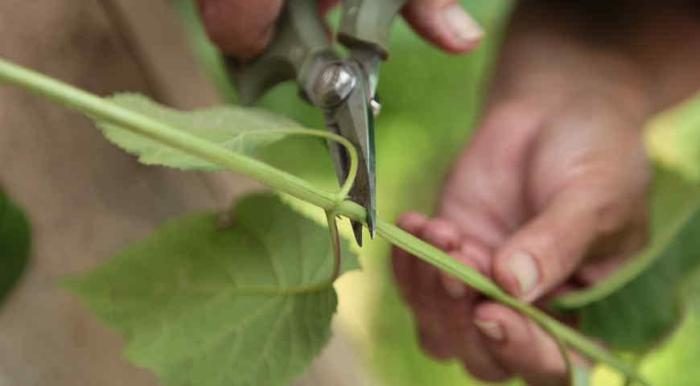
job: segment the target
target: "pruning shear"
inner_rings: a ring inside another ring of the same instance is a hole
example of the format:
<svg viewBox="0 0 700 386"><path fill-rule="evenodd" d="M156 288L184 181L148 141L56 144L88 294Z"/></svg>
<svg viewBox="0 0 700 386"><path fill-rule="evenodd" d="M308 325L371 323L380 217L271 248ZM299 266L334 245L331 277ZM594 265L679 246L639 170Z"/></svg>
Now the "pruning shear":
<svg viewBox="0 0 700 386"><path fill-rule="evenodd" d="M233 60L228 61L242 104L252 104L271 87L283 81L296 80L303 98L323 111L328 129L350 141L359 152L358 170L355 182L348 196L366 209L368 226L371 237L375 235L376 201L375 149L374 140L374 119L381 108L376 94L380 63L388 57L387 43L391 24L406 0L342 0L341 23L336 37L348 50L348 56L342 57L334 50L327 36L327 31L319 14L317 0L288 0L280 17L276 35L266 52L249 64L242 65ZM328 145L340 183L347 178L349 167L349 157L345 148L337 143L329 141ZM352 221L352 228L358 245L362 245L362 222Z"/></svg>

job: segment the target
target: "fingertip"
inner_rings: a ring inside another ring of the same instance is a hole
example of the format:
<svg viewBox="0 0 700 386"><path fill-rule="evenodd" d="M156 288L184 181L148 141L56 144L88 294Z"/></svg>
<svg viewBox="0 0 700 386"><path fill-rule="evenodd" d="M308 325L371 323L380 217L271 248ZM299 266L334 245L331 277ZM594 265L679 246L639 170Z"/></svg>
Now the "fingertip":
<svg viewBox="0 0 700 386"><path fill-rule="evenodd" d="M443 26L447 31L446 35L449 36L449 41L445 42L446 48L452 52L459 53L468 51L474 49L479 43L483 36L483 30L479 24L456 2L445 7L440 12L440 18Z"/></svg>
<svg viewBox="0 0 700 386"><path fill-rule="evenodd" d="M454 224L444 219L436 218L437 219L432 219L425 222L422 233L422 238L426 241L440 249L446 251L450 251L457 248L460 240L460 232Z"/></svg>
<svg viewBox="0 0 700 386"><path fill-rule="evenodd" d="M417 212L406 212L398 217L396 221L397 225L401 228L410 233L415 235L421 232L428 220L427 216Z"/></svg>
<svg viewBox="0 0 700 386"><path fill-rule="evenodd" d="M512 331L506 330L512 324L510 319L513 317L507 308L492 302L486 302L476 307L474 311L474 324L487 341L494 343L504 343L508 340L508 335L512 335Z"/></svg>
<svg viewBox="0 0 700 386"><path fill-rule="evenodd" d="M566 366L558 347L552 338L526 318L511 309L497 303L489 302L476 307L474 314L474 324L486 341L489 352L508 370L516 374L520 374L531 384L566 384L567 377Z"/></svg>
<svg viewBox="0 0 700 386"><path fill-rule="evenodd" d="M463 53L474 49L479 43L483 35L483 31L479 24L455 1L421 1L413 0L407 4L403 11L404 17L419 35L449 53Z"/></svg>
<svg viewBox="0 0 700 386"><path fill-rule="evenodd" d="M598 236L595 221L596 217L589 209L580 203L582 195L581 190L575 187L570 188L559 193L533 218L512 234L496 253L493 265L493 274L496 281L508 292L527 301L533 301L546 292L560 285L570 277L588 255Z"/></svg>
<svg viewBox="0 0 700 386"><path fill-rule="evenodd" d="M530 301L535 299L538 295L538 286L541 280L541 269L537 260L531 253L519 250L507 249L498 253L494 260L492 268L493 276L496 282L505 290L514 296Z"/></svg>
<svg viewBox="0 0 700 386"><path fill-rule="evenodd" d="M441 282L443 287L445 291L451 298L455 300L462 299L466 296L467 292L467 288L464 283L453 277L449 275L445 274L441 274Z"/></svg>

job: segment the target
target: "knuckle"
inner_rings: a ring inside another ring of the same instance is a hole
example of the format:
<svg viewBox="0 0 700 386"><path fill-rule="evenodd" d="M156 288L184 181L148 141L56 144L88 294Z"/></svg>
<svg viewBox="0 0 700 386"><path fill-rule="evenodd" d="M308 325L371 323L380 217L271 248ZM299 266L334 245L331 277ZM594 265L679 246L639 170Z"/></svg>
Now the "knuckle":
<svg viewBox="0 0 700 386"><path fill-rule="evenodd" d="M563 251L560 236L557 232L537 232L529 235L529 246L527 249L534 257L543 268L558 268L556 266L560 259L554 259L549 256L560 256Z"/></svg>

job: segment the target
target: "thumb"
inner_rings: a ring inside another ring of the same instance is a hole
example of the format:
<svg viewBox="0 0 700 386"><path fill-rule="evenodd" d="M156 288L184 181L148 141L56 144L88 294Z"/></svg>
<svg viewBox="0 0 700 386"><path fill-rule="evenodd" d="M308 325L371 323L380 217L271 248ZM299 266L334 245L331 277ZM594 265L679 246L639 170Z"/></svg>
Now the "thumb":
<svg viewBox="0 0 700 386"><path fill-rule="evenodd" d="M403 14L405 18L415 31L424 38L447 52L460 53L473 49L479 42L483 34L481 27L460 5L456 0L410 0L403 9Z"/></svg>
<svg viewBox="0 0 700 386"><path fill-rule="evenodd" d="M225 53L244 60L253 58L261 53L268 44L273 35L275 22L283 6L283 0L258 0L254 1L242 0L197 0L203 23L210 39Z"/></svg>
<svg viewBox="0 0 700 386"><path fill-rule="evenodd" d="M577 268L598 236L601 210L595 198L589 191L571 188L557 195L544 210L511 236L496 253L492 267L494 278L505 290L514 295L531 301L560 284Z"/></svg>

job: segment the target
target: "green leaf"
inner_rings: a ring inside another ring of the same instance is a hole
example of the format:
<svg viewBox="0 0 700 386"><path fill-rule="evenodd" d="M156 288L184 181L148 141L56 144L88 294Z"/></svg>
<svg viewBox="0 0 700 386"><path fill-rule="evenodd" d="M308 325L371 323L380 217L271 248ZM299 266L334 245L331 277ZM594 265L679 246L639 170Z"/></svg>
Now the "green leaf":
<svg viewBox="0 0 700 386"><path fill-rule="evenodd" d="M689 308L684 318L683 324L679 330L660 350L656 350L645 358L640 367L654 385L696 386L700 377L700 369L697 365L700 354L700 331L700 307L695 296L693 304ZM694 283L698 282L698 277L694 277Z"/></svg>
<svg viewBox="0 0 700 386"><path fill-rule="evenodd" d="M336 295L330 280L333 272L333 256L327 230L293 211L272 195L255 195L242 199L233 211L230 227L222 227L221 219L211 213L185 216L168 223L148 238L124 251L102 267L67 282L67 286L76 293L106 322L124 334L127 340L126 356L135 363L156 372L166 385L231 386L286 385L307 366L328 339L330 322L336 307ZM343 256L346 270L358 265L346 246Z"/></svg>
<svg viewBox="0 0 700 386"><path fill-rule="evenodd" d="M8 197L0 190L0 267L0 304L5 298L9 292L15 285L21 276L26 266L30 250L30 227L26 218L18 206L12 203Z"/></svg>
<svg viewBox="0 0 700 386"><path fill-rule="evenodd" d="M601 339L612 348L633 351L647 350L669 335L680 322L685 308L683 290L700 264L700 191L700 187L685 180L670 172L658 170L655 186L652 215L652 239L649 247L609 279L590 290L572 294L559 299L557 303L561 308L579 310L581 317L581 328L584 333Z"/></svg>
<svg viewBox="0 0 700 386"><path fill-rule="evenodd" d="M148 116L173 127L190 133L236 152L253 155L262 148L282 139L287 135L282 130L302 128L299 124L289 119L262 109L241 107L231 105L186 112L176 110L157 104L141 94L125 93L110 97L111 101L129 109ZM181 152L107 122L96 122L110 141L124 150L139 157L140 162L150 165L158 165L190 170L221 170L219 166Z"/></svg>

